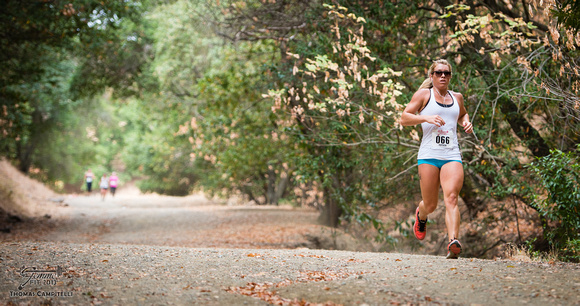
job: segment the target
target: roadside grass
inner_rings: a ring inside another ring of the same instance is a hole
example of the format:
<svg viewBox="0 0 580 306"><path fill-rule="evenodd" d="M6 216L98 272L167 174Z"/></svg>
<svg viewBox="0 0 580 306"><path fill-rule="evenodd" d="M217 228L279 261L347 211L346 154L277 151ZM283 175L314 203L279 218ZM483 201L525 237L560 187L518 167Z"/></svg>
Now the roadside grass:
<svg viewBox="0 0 580 306"><path fill-rule="evenodd" d="M558 250L552 248L549 252L537 251L533 251L531 247L528 244L520 245L509 244L507 250L507 259L516 261L529 262L537 262L548 263L552 264L558 261L559 255Z"/></svg>

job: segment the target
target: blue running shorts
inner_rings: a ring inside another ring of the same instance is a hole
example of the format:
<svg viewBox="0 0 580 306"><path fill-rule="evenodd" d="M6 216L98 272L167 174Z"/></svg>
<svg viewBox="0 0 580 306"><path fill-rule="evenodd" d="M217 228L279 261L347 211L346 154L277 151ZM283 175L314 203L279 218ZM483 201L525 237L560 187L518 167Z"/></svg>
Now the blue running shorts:
<svg viewBox="0 0 580 306"><path fill-rule="evenodd" d="M448 160L430 159L418 159L418 165L425 164L427 164L435 166L440 169L441 169L444 164L451 162L457 162L462 163L462 161L460 160Z"/></svg>

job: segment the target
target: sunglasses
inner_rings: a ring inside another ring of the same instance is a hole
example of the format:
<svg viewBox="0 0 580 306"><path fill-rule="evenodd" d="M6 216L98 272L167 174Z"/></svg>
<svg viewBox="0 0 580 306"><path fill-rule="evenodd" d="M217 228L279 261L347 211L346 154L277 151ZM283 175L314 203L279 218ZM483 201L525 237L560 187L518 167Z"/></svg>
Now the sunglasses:
<svg viewBox="0 0 580 306"><path fill-rule="evenodd" d="M443 75L444 77L449 76L451 76L451 72L449 71L434 71L434 73L436 76L437 77L441 77Z"/></svg>

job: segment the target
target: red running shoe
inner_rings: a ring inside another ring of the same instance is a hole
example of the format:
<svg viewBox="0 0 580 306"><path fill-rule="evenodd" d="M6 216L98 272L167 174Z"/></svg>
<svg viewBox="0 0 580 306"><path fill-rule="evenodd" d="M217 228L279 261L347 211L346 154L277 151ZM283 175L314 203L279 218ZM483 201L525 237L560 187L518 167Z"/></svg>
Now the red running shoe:
<svg viewBox="0 0 580 306"><path fill-rule="evenodd" d="M426 234L426 228L427 220L423 220L425 221L419 219L419 207L417 207L416 214L416 219L413 227L415 236L418 240L422 240L425 238Z"/></svg>
<svg viewBox="0 0 580 306"><path fill-rule="evenodd" d="M447 259L457 259L459 255L461 252L462 247L460 243L457 239L453 239L448 245L447 248L448 250Z"/></svg>

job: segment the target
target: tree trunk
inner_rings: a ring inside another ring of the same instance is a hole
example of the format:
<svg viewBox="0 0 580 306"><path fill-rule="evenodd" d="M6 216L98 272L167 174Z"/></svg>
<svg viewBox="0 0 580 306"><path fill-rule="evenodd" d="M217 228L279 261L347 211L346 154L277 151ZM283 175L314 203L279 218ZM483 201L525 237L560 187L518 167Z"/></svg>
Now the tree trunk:
<svg viewBox="0 0 580 306"><path fill-rule="evenodd" d="M34 145L29 143L27 144L22 143L23 140L20 140L17 144L17 148L16 152L17 154L16 158L18 161L18 168L22 173L27 174L29 173L30 168L32 164L32 153L35 147Z"/></svg>
<svg viewBox="0 0 580 306"><path fill-rule="evenodd" d="M290 180L290 174L293 172L290 170L285 176L281 176L280 180L276 188L274 202L273 204L278 205L279 200L283 197L289 184Z"/></svg>
<svg viewBox="0 0 580 306"><path fill-rule="evenodd" d="M539 157L550 155L550 148L538 132L524 117L518 109L517 105L512 101L506 97L502 97L499 99L500 109L505 115L510 126L515 133L526 145L531 151L534 156Z"/></svg>
<svg viewBox="0 0 580 306"><path fill-rule="evenodd" d="M267 204L277 204L277 199L275 199L276 190L276 175L275 171L273 167L271 167L268 171L267 187L266 194L266 200Z"/></svg>
<svg viewBox="0 0 580 306"><path fill-rule="evenodd" d="M470 219L473 219L477 214L485 209L485 203L484 199L480 198L478 195L476 184L473 179L471 175L467 174L465 177L463 186L460 193L460 197L464 200L465 205L468 209Z"/></svg>
<svg viewBox="0 0 580 306"><path fill-rule="evenodd" d="M244 187L242 187L241 190L243 193L247 195L250 201L254 201L257 205L263 205L266 203L261 203L253 194L253 193L250 188Z"/></svg>
<svg viewBox="0 0 580 306"><path fill-rule="evenodd" d="M332 227L338 227L339 223L339 219L342 214L342 209L338 204L333 198L329 189L325 187L324 192L324 201L325 205L323 207L320 215L318 219L321 224Z"/></svg>
<svg viewBox="0 0 580 306"><path fill-rule="evenodd" d="M17 144L17 155L16 157L19 163L19 170L24 173L28 174L31 166L33 165L35 152L37 148L37 144L46 136L47 127L46 129L46 122L43 118L41 112L36 109L32 114L32 123L30 127L30 134L27 140L21 139Z"/></svg>

